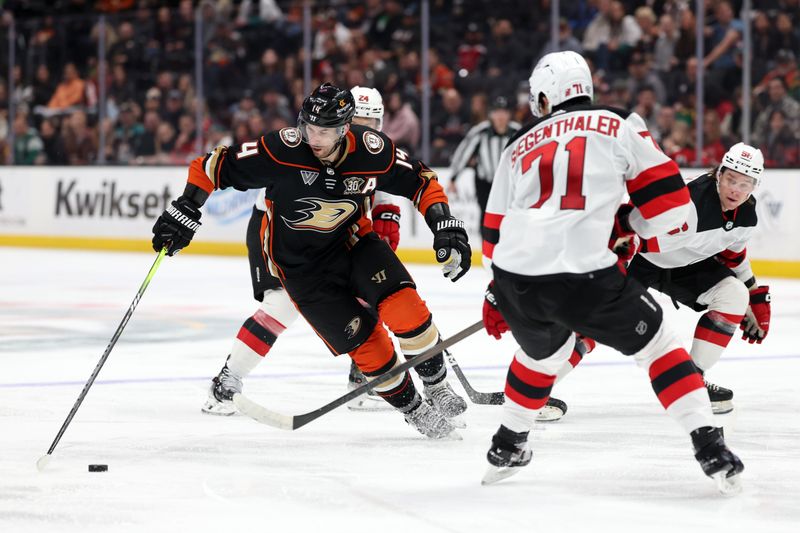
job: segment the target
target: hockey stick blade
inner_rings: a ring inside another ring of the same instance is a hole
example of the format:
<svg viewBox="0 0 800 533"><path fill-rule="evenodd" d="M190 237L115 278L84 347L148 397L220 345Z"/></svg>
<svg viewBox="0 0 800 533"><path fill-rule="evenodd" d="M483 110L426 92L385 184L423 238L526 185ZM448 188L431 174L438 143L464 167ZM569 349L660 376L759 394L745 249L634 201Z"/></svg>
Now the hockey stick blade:
<svg viewBox="0 0 800 533"><path fill-rule="evenodd" d="M446 339L422 353L411 358L377 378L355 389L325 405L317 409L301 415L284 415L268 409L239 393L233 394L233 402L241 413L261 423L285 430L295 430L305 425L367 392L401 374L411 368L428 360L481 329L483 325L482 321L478 321L465 329Z"/></svg>
<svg viewBox="0 0 800 533"><path fill-rule="evenodd" d="M502 405L505 400L504 392L499 392L485 393L476 391L469 382L452 354L446 350L445 353L447 360L465 391L468 397L473 403L483 405Z"/></svg>

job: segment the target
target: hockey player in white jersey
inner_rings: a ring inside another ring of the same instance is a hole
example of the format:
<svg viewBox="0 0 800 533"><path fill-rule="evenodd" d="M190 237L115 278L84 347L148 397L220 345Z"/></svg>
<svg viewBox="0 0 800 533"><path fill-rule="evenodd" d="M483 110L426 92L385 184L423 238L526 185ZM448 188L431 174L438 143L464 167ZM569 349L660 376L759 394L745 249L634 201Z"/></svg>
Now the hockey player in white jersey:
<svg viewBox="0 0 800 533"><path fill-rule="evenodd" d="M746 253L746 246L757 225L756 200L752 195L762 178L764 158L760 150L740 142L729 149L718 167L698 177L689 183L691 202L688 220L665 235L642 240L639 253L631 262L628 272L645 286L653 288L697 311L704 311L697 324L690 353L695 365L704 373L718 361L739 325L744 332L743 338L760 344L769 331L770 315L770 287L757 284ZM715 414L727 413L733 409L731 390L705 381Z"/></svg>
<svg viewBox="0 0 800 533"><path fill-rule="evenodd" d="M206 401L202 407L204 413L219 415L233 415L237 410L231 399L234 393L243 391L243 379L250 374L272 348L282 332L297 320L298 312L279 280L271 275L262 252L261 225L266 207L263 193L258 196L248 227L246 236L254 298L260 302L259 309L243 323L233 343L231 352L219 374L213 378ZM371 211L373 219L373 230L395 250L399 241L400 210L398 206L392 203L389 195L380 192ZM380 130L382 125L383 111L382 99L378 91L370 88L354 87L352 93L356 104L353 122ZM349 403L349 408L385 409L383 400L377 396L363 395ZM366 381L363 375L352 363L347 388L354 388ZM464 400L454 395L453 401L466 408ZM366 403L374 407L364 407Z"/></svg>
<svg viewBox="0 0 800 533"><path fill-rule="evenodd" d="M664 322L661 308L641 284L623 274L608 243L616 213L627 189L634 207L617 222L647 239L667 232L687 220L690 195L675 164L643 136L644 122L636 114L592 105L592 77L584 59L573 51L547 54L537 63L530 78L532 111L537 120L521 130L504 151L489 198L485 220L484 255L491 263L494 278L487 291L487 301L495 299L497 312L489 303L485 308L487 331L504 319L520 346L509 368L505 390L506 399L498 428L486 457L490 464L482 482L487 485L514 474L533 459L528 437L538 412L547 400L560 369L566 365L576 343L576 331L631 356L647 373L657 397L667 412L691 438L697 461L723 492L737 491L743 464L726 446L721 428L715 428L709 399L700 374L675 334Z"/></svg>

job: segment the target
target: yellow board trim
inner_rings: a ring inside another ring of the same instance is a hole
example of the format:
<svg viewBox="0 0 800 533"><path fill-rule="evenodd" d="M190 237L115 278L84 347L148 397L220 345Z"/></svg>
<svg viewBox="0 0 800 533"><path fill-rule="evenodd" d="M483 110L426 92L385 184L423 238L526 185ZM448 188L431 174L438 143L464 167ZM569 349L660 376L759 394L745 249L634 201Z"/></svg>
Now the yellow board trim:
<svg viewBox="0 0 800 533"><path fill-rule="evenodd" d="M152 252L151 242L138 239L67 237L55 237L12 235L0 235L0 246L96 250L109 251L125 251ZM788 278L800 278L800 261L766 260L751 259L753 272L758 276ZM240 256L248 254L244 243L206 242L198 239L180 253L191 254L233 256ZM398 257L406 263L437 264L434 251L429 249L399 248L397 252ZM472 260L474 266L481 266L481 252L474 252Z"/></svg>

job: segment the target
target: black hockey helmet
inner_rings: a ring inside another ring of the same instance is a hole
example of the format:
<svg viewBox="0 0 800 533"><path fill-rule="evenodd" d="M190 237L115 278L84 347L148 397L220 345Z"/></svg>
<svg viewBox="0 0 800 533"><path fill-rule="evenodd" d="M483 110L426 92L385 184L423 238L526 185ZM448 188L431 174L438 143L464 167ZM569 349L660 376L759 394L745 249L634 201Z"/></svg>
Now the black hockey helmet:
<svg viewBox="0 0 800 533"><path fill-rule="evenodd" d="M321 85L304 99L298 119L299 124L307 124L322 127L340 127L350 123L355 113L355 101L349 90L344 90L326 82Z"/></svg>

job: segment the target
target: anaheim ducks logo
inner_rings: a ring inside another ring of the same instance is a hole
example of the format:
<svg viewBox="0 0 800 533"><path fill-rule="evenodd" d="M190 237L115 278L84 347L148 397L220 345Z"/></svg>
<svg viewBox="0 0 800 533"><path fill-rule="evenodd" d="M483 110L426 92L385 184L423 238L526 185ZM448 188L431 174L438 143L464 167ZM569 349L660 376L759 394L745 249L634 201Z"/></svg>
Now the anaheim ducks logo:
<svg viewBox="0 0 800 533"><path fill-rule="evenodd" d="M384 146L384 142L382 138L377 134L370 131L366 131L363 135L363 140L366 147L369 152L373 154L378 154L383 150Z"/></svg>
<svg viewBox="0 0 800 533"><path fill-rule="evenodd" d="M331 201L317 198L303 198L295 201L306 206L295 210L302 216L294 221L282 216L283 221L291 228L297 230L306 230L329 233L334 231L347 221L349 217L357 211L357 205L354 201L348 200Z"/></svg>
<svg viewBox="0 0 800 533"><path fill-rule="evenodd" d="M288 147L293 148L299 145L301 141L301 137L300 133L298 129L293 127L282 128L279 132L279 135L281 139Z"/></svg>

